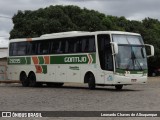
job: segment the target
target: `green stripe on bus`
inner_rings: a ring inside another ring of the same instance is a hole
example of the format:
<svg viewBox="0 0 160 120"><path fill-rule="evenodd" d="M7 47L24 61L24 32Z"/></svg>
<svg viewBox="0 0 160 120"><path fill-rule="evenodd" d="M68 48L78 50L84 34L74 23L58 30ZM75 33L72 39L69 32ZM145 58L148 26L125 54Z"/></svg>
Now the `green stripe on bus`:
<svg viewBox="0 0 160 120"><path fill-rule="evenodd" d="M25 64L31 64L31 57L26 57L27 63Z"/></svg>
<svg viewBox="0 0 160 120"><path fill-rule="evenodd" d="M50 64L91 64L96 62L96 59L95 54L89 54L85 55L72 55L58 56L51 56L50 59Z"/></svg>
<svg viewBox="0 0 160 120"><path fill-rule="evenodd" d="M42 73L46 74L47 72L47 65L41 65L43 70L43 72Z"/></svg>
<svg viewBox="0 0 160 120"><path fill-rule="evenodd" d="M8 58L8 64L10 65L14 64L15 65L21 64L19 65L26 64L31 64L31 58L29 57L16 57L12 58Z"/></svg>
<svg viewBox="0 0 160 120"><path fill-rule="evenodd" d="M91 54L92 58L93 58L93 62L91 63L96 63L96 54Z"/></svg>
<svg viewBox="0 0 160 120"><path fill-rule="evenodd" d="M90 54L76 55L68 55L54 56L50 56L50 64L91 64L96 63L96 54L94 53ZM16 65L20 64L18 65L27 64L31 64L31 57L10 57L12 58L8 58L8 64L11 65ZM37 56L39 61L40 66L41 64L45 64L44 57L45 56Z"/></svg>
<svg viewBox="0 0 160 120"><path fill-rule="evenodd" d="M43 56L38 56L39 62L39 64L44 64L44 60Z"/></svg>

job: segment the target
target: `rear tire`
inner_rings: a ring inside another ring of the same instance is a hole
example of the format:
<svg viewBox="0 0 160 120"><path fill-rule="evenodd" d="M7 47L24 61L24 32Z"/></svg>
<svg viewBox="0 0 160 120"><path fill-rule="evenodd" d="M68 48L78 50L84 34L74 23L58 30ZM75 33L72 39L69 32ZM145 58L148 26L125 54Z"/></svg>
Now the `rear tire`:
<svg viewBox="0 0 160 120"><path fill-rule="evenodd" d="M20 75L20 80L22 84L23 87L28 87L29 85L29 79L28 81L27 76L25 72L22 72Z"/></svg>
<svg viewBox="0 0 160 120"><path fill-rule="evenodd" d="M124 85L115 85L116 90L122 90L123 86Z"/></svg>
<svg viewBox="0 0 160 120"><path fill-rule="evenodd" d="M95 84L95 78L93 74L89 74L88 81L88 86L90 90L94 90L96 85Z"/></svg>
<svg viewBox="0 0 160 120"><path fill-rule="evenodd" d="M34 73L30 73L28 77L29 81L29 86L32 87L36 87L37 86L36 77Z"/></svg>

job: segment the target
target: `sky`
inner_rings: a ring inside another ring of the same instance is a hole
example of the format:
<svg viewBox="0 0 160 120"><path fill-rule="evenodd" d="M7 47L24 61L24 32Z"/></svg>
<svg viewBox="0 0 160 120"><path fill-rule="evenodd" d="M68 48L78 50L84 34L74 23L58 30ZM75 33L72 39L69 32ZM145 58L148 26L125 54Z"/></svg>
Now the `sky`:
<svg viewBox="0 0 160 120"><path fill-rule="evenodd" d="M4 44L7 39L10 36L9 33L13 28L12 18L14 14L16 14L18 10L23 10L21 11L28 10L36 10L40 8L44 8L49 6L52 5L74 5L78 6L82 8L92 9L108 15L119 16L117 17L123 16L130 20L139 20L139 21L147 17L158 19L160 20L160 0L0 0L0 47Z"/></svg>

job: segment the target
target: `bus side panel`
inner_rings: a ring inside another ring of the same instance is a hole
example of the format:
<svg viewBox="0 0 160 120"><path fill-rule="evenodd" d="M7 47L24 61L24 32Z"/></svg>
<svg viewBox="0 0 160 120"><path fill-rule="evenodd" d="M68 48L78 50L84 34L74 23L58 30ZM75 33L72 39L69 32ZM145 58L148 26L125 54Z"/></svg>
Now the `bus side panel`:
<svg viewBox="0 0 160 120"><path fill-rule="evenodd" d="M71 65L67 65L67 71L66 69L67 75L67 80L65 81L70 82L72 82L81 83L80 74L81 76L80 72L81 74L81 67L84 65L73 64L69 64Z"/></svg>
<svg viewBox="0 0 160 120"><path fill-rule="evenodd" d="M45 68L44 66L42 71L44 72L40 73L36 73L37 81L38 82L54 82L56 77L55 78L56 74L56 66L54 65L52 65L48 64L50 65L45 65Z"/></svg>
<svg viewBox="0 0 160 120"><path fill-rule="evenodd" d="M74 65L70 64L72 65L64 64L49 64L51 65L47 65L47 73L45 74L36 74L37 78L37 81L42 82L80 82L80 70L76 69L75 65L76 66L79 68L78 65L72 64Z"/></svg>
<svg viewBox="0 0 160 120"><path fill-rule="evenodd" d="M11 80L19 80L20 73L23 71L25 72L27 76L28 76L28 75L31 69L33 72L36 72L34 66L28 65L8 65L7 71L8 79Z"/></svg>
<svg viewBox="0 0 160 120"><path fill-rule="evenodd" d="M67 78L66 80L67 74L67 66L63 64L59 65L61 64L57 64L56 66L55 64L56 72L56 77L55 81L58 82L66 82Z"/></svg>

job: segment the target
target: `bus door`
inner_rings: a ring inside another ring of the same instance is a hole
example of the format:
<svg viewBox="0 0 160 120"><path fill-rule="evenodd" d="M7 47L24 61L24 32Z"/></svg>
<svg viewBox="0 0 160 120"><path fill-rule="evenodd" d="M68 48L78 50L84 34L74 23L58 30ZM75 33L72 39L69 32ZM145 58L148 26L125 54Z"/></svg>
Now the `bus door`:
<svg viewBox="0 0 160 120"><path fill-rule="evenodd" d="M110 42L110 35L104 34L99 35L97 36L98 40L98 47L99 55L100 67L102 71L103 72L99 72L99 77L103 77L104 81L104 84L108 84L106 83L114 81L113 80L113 59L112 50Z"/></svg>

